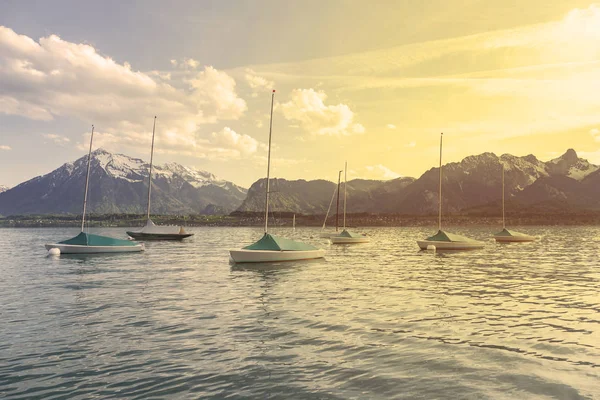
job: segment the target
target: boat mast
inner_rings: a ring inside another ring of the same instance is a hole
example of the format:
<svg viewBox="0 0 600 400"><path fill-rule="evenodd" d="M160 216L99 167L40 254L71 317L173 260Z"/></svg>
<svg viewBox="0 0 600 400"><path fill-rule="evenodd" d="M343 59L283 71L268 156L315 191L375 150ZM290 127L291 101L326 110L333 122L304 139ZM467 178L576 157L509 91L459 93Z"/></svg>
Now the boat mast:
<svg viewBox="0 0 600 400"><path fill-rule="evenodd" d="M272 98L270 116L269 138L268 147L268 157L267 172L266 185L265 208L265 235L268 231L268 217L269 195L269 189L270 167L271 143L272 131L273 109L275 90L272 90Z"/></svg>
<svg viewBox="0 0 600 400"><path fill-rule="evenodd" d="M92 125L92 129L91 133L89 150L88 155L87 170L85 187L84 196L83 206L82 219L81 230L83 233L84 229L85 220L87 201L88 189L89 177L90 173L91 157L92 146L94 130L94 125Z"/></svg>
<svg viewBox="0 0 600 400"><path fill-rule="evenodd" d="M151 197L151 185L152 177L153 157L154 141L155 137L156 115L154 118L153 129L152 138L151 155L149 171L148 186L148 191L147 212L147 220L150 220Z"/></svg>
<svg viewBox="0 0 600 400"><path fill-rule="evenodd" d="M504 164L502 164L502 213L503 229L505 229L505 171Z"/></svg>
<svg viewBox="0 0 600 400"><path fill-rule="evenodd" d="M339 188L340 188L341 179L341 175L342 171L340 169L338 176L337 196L336 213L336 232L338 232L339 228L339 208L340 192Z"/></svg>
<svg viewBox="0 0 600 400"><path fill-rule="evenodd" d="M441 133L440 138L440 151L439 172L439 202L438 223L438 230L442 231L441 230L442 210L442 147L443 133Z"/></svg>
<svg viewBox="0 0 600 400"><path fill-rule="evenodd" d="M328 216L332 206L337 190L338 189L335 189L331 199L330 202L325 218L322 228L322 232L325 229Z"/></svg>
<svg viewBox="0 0 600 400"><path fill-rule="evenodd" d="M347 160L345 163L344 175L345 173L344 190L344 208L343 225L344 231L346 228L346 211L347 193L346 189L347 185Z"/></svg>

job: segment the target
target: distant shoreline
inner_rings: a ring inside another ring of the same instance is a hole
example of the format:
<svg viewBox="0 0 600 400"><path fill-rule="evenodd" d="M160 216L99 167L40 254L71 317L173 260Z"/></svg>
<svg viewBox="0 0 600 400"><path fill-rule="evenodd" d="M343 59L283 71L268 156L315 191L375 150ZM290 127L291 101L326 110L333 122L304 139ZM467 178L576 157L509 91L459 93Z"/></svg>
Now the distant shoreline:
<svg viewBox="0 0 600 400"><path fill-rule="evenodd" d="M152 215L153 221L158 224L169 225L179 225L193 227L256 227L264 225L264 214L259 212L235 212L229 215L188 215L184 216L164 215ZM533 214L519 213L507 217L507 226L600 226L600 211L579 211L560 214L550 213L546 214L540 213ZM355 227L429 227L437 225L437 215L372 214L364 213L347 214L347 225ZM79 227L81 216L77 215L22 215L19 216L0 217L0 228L55 227ZM93 215L87 217L86 225L93 227L128 227L143 226L146 220L145 215L131 214L115 214ZM451 214L443 217L444 226L502 226L502 217L495 215ZM324 215L304 215L296 214L296 227L319 227L323 225ZM269 222L271 226L292 227L293 213L273 212ZM335 226L335 216L328 218L327 227Z"/></svg>

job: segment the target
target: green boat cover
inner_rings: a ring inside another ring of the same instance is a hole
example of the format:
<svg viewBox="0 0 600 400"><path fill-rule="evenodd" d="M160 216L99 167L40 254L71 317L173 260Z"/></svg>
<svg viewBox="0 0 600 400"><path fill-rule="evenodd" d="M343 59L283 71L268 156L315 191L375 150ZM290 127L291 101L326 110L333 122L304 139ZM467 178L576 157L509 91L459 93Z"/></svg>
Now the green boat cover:
<svg viewBox="0 0 600 400"><path fill-rule="evenodd" d="M505 228L500 232L495 234L494 236L502 236L506 237L519 236L528 236L528 235L518 232L514 231L510 231Z"/></svg>
<svg viewBox="0 0 600 400"><path fill-rule="evenodd" d="M437 234L426 239L428 241L452 242L477 242L476 240L468 238L463 236L445 232L440 230Z"/></svg>
<svg viewBox="0 0 600 400"><path fill-rule="evenodd" d="M251 245L244 247L244 249L249 250L257 250L280 251L298 251L317 250L317 248L313 246L308 244L287 239L271 235L272 234L265 233L263 237L258 241Z"/></svg>
<svg viewBox="0 0 600 400"><path fill-rule="evenodd" d="M139 244L133 241L112 238L110 237L84 233L82 231L80 234L73 238L59 242L59 244L75 245L90 246L134 246Z"/></svg>
<svg viewBox="0 0 600 400"><path fill-rule="evenodd" d="M352 233L346 230L344 230L341 232L342 233L336 236L342 237L355 238L359 238L364 237L364 235L355 233Z"/></svg>

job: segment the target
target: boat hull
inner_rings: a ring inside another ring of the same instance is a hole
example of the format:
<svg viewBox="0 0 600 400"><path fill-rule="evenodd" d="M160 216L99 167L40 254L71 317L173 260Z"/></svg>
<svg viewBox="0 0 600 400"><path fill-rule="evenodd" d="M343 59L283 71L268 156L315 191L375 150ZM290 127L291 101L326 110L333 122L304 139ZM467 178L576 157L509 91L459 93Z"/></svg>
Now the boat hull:
<svg viewBox="0 0 600 400"><path fill-rule="evenodd" d="M462 242L458 241L454 242L438 241L434 241L423 240L419 241L416 241L421 250L427 250L428 246L432 245L436 247L436 250L471 250L480 249L484 247L484 243L478 242Z"/></svg>
<svg viewBox="0 0 600 400"><path fill-rule="evenodd" d="M329 238L332 244L352 244L363 243L367 243L371 240L370 239L366 237L344 237L334 236Z"/></svg>
<svg viewBox="0 0 600 400"><path fill-rule="evenodd" d="M535 237L527 235L521 235L517 236L493 236L496 241L496 242L503 243L519 243L530 242L535 241Z"/></svg>
<svg viewBox="0 0 600 400"><path fill-rule="evenodd" d="M45 247L48 251L54 248L59 249L61 253L66 254L89 254L112 253L122 253L139 252L145 249L143 244L139 244L131 246L92 246L80 245L58 244L45 244Z"/></svg>
<svg viewBox="0 0 600 400"><path fill-rule="evenodd" d="M193 233L179 234L171 234L149 233L136 232L130 231L125 232L131 237L137 240L181 240L194 235Z"/></svg>
<svg viewBox="0 0 600 400"><path fill-rule="evenodd" d="M339 235L339 233L335 233L336 232L332 233L320 233L319 237L322 238L330 238Z"/></svg>
<svg viewBox="0 0 600 400"><path fill-rule="evenodd" d="M271 262L286 261L308 260L311 259L323 258L325 254L325 249L296 251L281 251L259 250L249 250L241 249L239 250L230 250L230 255L234 262L239 263Z"/></svg>

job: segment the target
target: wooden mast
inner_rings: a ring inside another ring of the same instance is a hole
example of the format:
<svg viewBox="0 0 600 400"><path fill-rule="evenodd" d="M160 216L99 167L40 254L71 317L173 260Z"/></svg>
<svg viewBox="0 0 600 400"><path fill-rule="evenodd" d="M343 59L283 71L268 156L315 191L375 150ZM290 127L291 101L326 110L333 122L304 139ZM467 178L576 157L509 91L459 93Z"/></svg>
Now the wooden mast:
<svg viewBox="0 0 600 400"><path fill-rule="evenodd" d="M82 215L81 231L83 232L84 230L85 219L87 203L88 188L91 162L91 155L93 138L94 130L94 125L92 125L92 129L91 133L89 150L88 155L88 157L86 179L84 194L83 208Z"/></svg>
<svg viewBox="0 0 600 400"><path fill-rule="evenodd" d="M345 163L344 175L345 173L344 190L344 208L343 225L344 231L346 228L346 213L347 193L346 189L347 185L347 160Z"/></svg>
<svg viewBox="0 0 600 400"><path fill-rule="evenodd" d="M336 211L336 233L338 232L339 228L339 207L340 195L340 191L341 175L342 171L340 169L338 176L337 198Z"/></svg>
<svg viewBox="0 0 600 400"><path fill-rule="evenodd" d="M156 121L157 117L155 115L154 119L152 136L151 155L149 171L148 186L147 209L147 220L150 220L151 196L151 186L152 178L153 158L153 154L155 135L155 131Z"/></svg>
<svg viewBox="0 0 600 400"><path fill-rule="evenodd" d="M440 151L439 172L439 202L438 223L438 230L442 231L441 230L442 212L442 149L443 133L441 133L440 138Z"/></svg>
<svg viewBox="0 0 600 400"><path fill-rule="evenodd" d="M270 172L271 150L272 124L273 120L273 109L275 90L272 90L272 98L270 116L269 138L268 145L268 158L267 171L266 184L265 207L265 235L268 231L268 216L269 196L269 192L270 184L269 186Z"/></svg>

